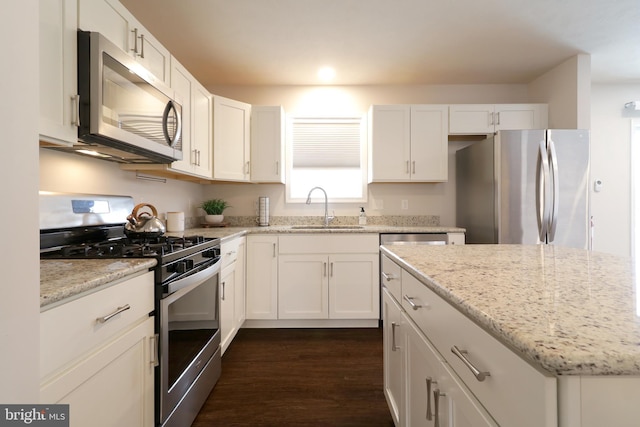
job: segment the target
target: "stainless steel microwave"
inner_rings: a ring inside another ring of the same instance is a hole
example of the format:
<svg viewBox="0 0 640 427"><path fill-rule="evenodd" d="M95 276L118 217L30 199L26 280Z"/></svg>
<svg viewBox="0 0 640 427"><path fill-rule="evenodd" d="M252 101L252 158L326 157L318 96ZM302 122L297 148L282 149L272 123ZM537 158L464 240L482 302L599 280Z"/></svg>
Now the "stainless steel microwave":
<svg viewBox="0 0 640 427"><path fill-rule="evenodd" d="M68 148L77 152L123 163L168 163L182 159L181 105L175 101L172 90L148 72L131 56L96 32L78 31L78 73L79 111L78 144Z"/></svg>

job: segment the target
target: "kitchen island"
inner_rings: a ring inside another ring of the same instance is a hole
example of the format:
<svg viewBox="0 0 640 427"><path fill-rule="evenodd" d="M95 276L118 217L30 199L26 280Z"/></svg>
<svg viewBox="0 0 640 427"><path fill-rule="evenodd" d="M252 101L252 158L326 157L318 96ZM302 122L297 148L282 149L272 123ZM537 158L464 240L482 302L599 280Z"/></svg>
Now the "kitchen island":
<svg viewBox="0 0 640 427"><path fill-rule="evenodd" d="M553 425L553 412L557 411L557 426L636 425L640 415L640 323L634 266L630 259L576 249L542 245L463 245L434 247L422 246L404 246L382 247L381 252L403 270L402 295L421 308L409 308L407 312L439 313L438 301L424 301L406 293L411 291L405 284L405 273L433 293L429 298L438 298L445 302L443 310L451 309L479 328L477 333L485 333L541 374L547 391L540 394L549 401L557 391L557 410L551 403L545 406L548 413L546 425ZM464 371L455 368L459 358L447 347L438 349L444 359L473 391L477 397L483 394L476 387L497 387L501 368L489 369L494 373L481 383L479 379L465 380ZM441 341L432 322L421 329L437 349ZM482 359L482 349L476 348L475 353L467 348L470 358ZM503 418L496 417L489 404L487 409L499 424L505 424L508 414ZM451 325L449 333L454 334L455 326Z"/></svg>

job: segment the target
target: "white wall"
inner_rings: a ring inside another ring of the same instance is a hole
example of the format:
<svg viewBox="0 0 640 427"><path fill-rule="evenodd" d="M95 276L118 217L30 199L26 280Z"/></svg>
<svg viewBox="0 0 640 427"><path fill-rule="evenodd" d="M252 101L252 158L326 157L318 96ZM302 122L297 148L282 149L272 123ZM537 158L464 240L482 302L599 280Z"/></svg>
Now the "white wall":
<svg viewBox="0 0 640 427"><path fill-rule="evenodd" d="M640 112L632 112L623 108L625 103L640 99L640 84L593 84L591 94L591 124L591 184L596 179L603 180L603 190L598 193L592 192L591 206L595 224L594 250L627 256L631 254L631 150L631 119L640 119Z"/></svg>
<svg viewBox="0 0 640 427"><path fill-rule="evenodd" d="M164 182L136 178L136 172L122 170L117 163L41 148L40 153L40 189L44 191L123 195L132 196L135 203L149 203L158 209L159 216L163 217L167 211L184 211L187 217L201 215L196 207L204 198L202 185L194 183L169 179Z"/></svg>
<svg viewBox="0 0 640 427"><path fill-rule="evenodd" d="M262 86L224 86L208 88L212 93L256 105L282 105L287 113L300 114L365 114L372 104L465 103L529 103L527 85L423 85L419 86L355 86L351 87L297 86L266 87ZM448 183L420 184L370 184L368 192L368 202L364 206L368 215L440 215L442 225L455 225L455 169L453 154L461 145L453 141L450 145L450 178ZM214 184L206 187L205 194L209 197L225 198L233 207L224 212L229 215L255 215L255 202L259 196L270 196L271 215L320 215L324 212L322 206L299 204L286 204L284 200L284 186L259 184ZM331 204L330 209L335 210L336 215L357 215L362 204ZM409 200L409 209L401 211L401 200ZM383 209L375 209L372 200L382 201Z"/></svg>
<svg viewBox="0 0 640 427"><path fill-rule="evenodd" d="M570 58L536 79L529 84L529 91L531 102L547 103L549 107L549 128L562 129L590 129L590 85L591 77L590 56L582 54Z"/></svg>
<svg viewBox="0 0 640 427"><path fill-rule="evenodd" d="M39 403L39 290L38 179L38 46L38 0L23 0L0 3L0 16L6 16L0 28L0 88L5 101L0 106L0 122L2 130L3 164L0 173L2 189L2 207L0 218L3 225L3 243L0 258L2 274L0 305L0 402L4 404L17 403Z"/></svg>

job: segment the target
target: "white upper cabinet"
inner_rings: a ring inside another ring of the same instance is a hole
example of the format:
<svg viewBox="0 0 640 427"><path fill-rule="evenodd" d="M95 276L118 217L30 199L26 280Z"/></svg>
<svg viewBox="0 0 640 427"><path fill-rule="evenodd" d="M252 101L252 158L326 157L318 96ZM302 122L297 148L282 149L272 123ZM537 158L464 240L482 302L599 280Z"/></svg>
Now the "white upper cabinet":
<svg viewBox="0 0 640 427"><path fill-rule="evenodd" d="M211 154L212 132L211 96L205 88L173 57L171 63L171 87L177 100L182 106L182 138L183 160L171 163L171 169L184 172L199 177L210 179L212 175L212 164Z"/></svg>
<svg viewBox="0 0 640 427"><path fill-rule="evenodd" d="M281 106L252 106L251 113L251 181L263 183L285 183L284 165L285 167L284 158L285 128L284 111Z"/></svg>
<svg viewBox="0 0 640 427"><path fill-rule="evenodd" d="M39 126L40 140L55 144L70 145L77 141L77 132L79 100L77 93L77 0L48 0L39 2L39 49L40 85Z"/></svg>
<svg viewBox="0 0 640 427"><path fill-rule="evenodd" d="M462 104L458 105L451 105L449 109L449 134L487 134L502 130L539 129L545 129L548 124L548 106L544 104Z"/></svg>
<svg viewBox="0 0 640 427"><path fill-rule="evenodd" d="M213 94L213 179L218 180L248 182L250 178L250 123L251 105L219 96Z"/></svg>
<svg viewBox="0 0 640 427"><path fill-rule="evenodd" d="M137 59L144 68L164 83L169 85L170 79L170 52L158 42L148 30L117 0L79 0L79 6L78 27L82 30L99 32L112 42Z"/></svg>
<svg viewBox="0 0 640 427"><path fill-rule="evenodd" d="M436 182L447 181L447 167L448 105L373 105L369 113L369 182Z"/></svg>

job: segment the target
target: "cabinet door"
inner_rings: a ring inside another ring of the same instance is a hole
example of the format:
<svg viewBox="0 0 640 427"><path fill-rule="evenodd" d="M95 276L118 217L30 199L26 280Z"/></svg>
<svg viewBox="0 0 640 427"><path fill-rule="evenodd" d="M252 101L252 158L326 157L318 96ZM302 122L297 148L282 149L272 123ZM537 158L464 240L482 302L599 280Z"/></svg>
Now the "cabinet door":
<svg viewBox="0 0 640 427"><path fill-rule="evenodd" d="M449 134L488 134L494 132L494 105L490 104L462 104L460 105L450 105L449 110Z"/></svg>
<svg viewBox="0 0 640 427"><path fill-rule="evenodd" d="M411 105L411 181L447 181L448 177L448 105Z"/></svg>
<svg viewBox="0 0 640 427"><path fill-rule="evenodd" d="M231 342L237 331L235 321L235 264L223 269L221 273L219 295L220 293L220 320L221 342L221 347L223 355Z"/></svg>
<svg viewBox="0 0 640 427"><path fill-rule="evenodd" d="M195 152L194 171L197 175L207 178L212 178L212 119L212 107L211 96L207 90L198 82L194 80L192 91L192 130L191 134L192 142L192 148Z"/></svg>
<svg viewBox="0 0 640 427"><path fill-rule="evenodd" d="M284 139L285 135L284 128L284 109L280 106L252 106L251 113L251 181L265 183L269 182L278 183L285 183L284 174Z"/></svg>
<svg viewBox="0 0 640 427"><path fill-rule="evenodd" d="M328 319L328 286L329 264L327 255L279 255L278 310L278 319Z"/></svg>
<svg viewBox="0 0 640 427"><path fill-rule="evenodd" d="M39 48L40 110L39 131L41 140L57 144L70 145L77 141L78 100L77 91L77 0L48 0L39 2Z"/></svg>
<svg viewBox="0 0 640 427"><path fill-rule="evenodd" d="M259 320L278 319L278 237L273 235L249 235L247 239L247 257L249 261L246 266L246 318Z"/></svg>
<svg viewBox="0 0 640 427"><path fill-rule="evenodd" d="M109 40L124 51L135 57L144 68L168 86L170 79L170 52L153 37L118 0L79 0L79 6L78 27L83 30L100 32Z"/></svg>
<svg viewBox="0 0 640 427"><path fill-rule="evenodd" d="M234 314L234 322L236 326L236 329L240 329L245 321L246 315L246 289L245 276L246 238L241 236L240 241L237 251L238 251L235 270L235 290L234 301L235 305Z"/></svg>
<svg viewBox="0 0 640 427"><path fill-rule="evenodd" d="M379 254L338 254L329 256L329 319L379 319Z"/></svg>
<svg viewBox="0 0 640 427"><path fill-rule="evenodd" d="M369 115L369 182L381 182L408 181L410 177L411 136L410 115L410 105L376 105L371 107Z"/></svg>
<svg viewBox="0 0 640 427"><path fill-rule="evenodd" d="M181 103L182 109L182 143L183 159L172 163L170 168L189 173L193 171L196 154L192 144L192 101L193 79L190 73L176 60L172 60L171 65L171 87L177 100Z"/></svg>
<svg viewBox="0 0 640 427"><path fill-rule="evenodd" d="M404 326L402 322L401 309L385 288L383 292L382 307L383 329L383 347L384 393L396 426L404 425L403 384L404 343L402 340L402 333Z"/></svg>
<svg viewBox="0 0 640 427"><path fill-rule="evenodd" d="M154 319L150 317L111 342L85 357L77 364L63 371L60 375L41 385L40 400L41 404L58 403L69 404L71 409L70 420L70 427L94 426L99 427L126 426L154 426L154 365L152 361L154 327Z"/></svg>
<svg viewBox="0 0 640 427"><path fill-rule="evenodd" d="M533 129L543 129L547 127L547 106L542 104L501 104L495 106L495 130L510 130Z"/></svg>
<svg viewBox="0 0 640 427"><path fill-rule="evenodd" d="M235 181L249 181L250 173L250 105L215 95L213 95L213 179Z"/></svg>

